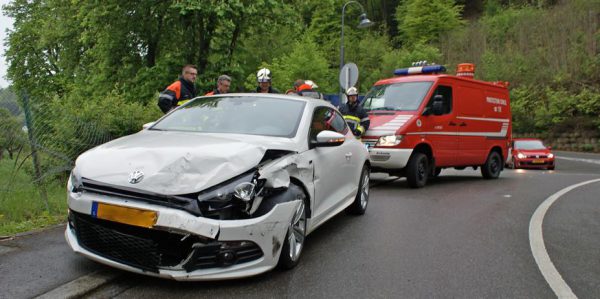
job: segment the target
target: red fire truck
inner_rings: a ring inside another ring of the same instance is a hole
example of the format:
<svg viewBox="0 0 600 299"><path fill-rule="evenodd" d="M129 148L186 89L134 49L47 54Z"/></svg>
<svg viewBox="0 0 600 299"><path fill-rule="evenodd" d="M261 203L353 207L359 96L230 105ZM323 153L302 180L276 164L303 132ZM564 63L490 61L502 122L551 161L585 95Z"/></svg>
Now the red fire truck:
<svg viewBox="0 0 600 299"><path fill-rule="evenodd" d="M395 77L381 80L375 83L362 102L363 107L368 111L371 123L369 130L365 133L362 140L369 149L373 171L386 172L393 175L406 177L410 187L417 188L423 187L429 178L440 174L442 169L449 168L463 169L467 167L480 168L482 176L487 179L497 179L503 169L511 137L511 118L508 82L486 82L474 79L474 64L459 64L456 75L443 74L446 67L439 65L430 65L399 69L394 72Z"/></svg>

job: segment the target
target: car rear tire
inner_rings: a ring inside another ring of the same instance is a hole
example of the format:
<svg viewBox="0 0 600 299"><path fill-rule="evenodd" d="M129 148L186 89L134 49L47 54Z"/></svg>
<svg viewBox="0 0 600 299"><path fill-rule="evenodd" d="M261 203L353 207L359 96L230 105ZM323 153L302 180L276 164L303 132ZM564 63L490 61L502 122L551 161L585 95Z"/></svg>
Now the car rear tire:
<svg viewBox="0 0 600 299"><path fill-rule="evenodd" d="M370 170L366 163L363 167L359 181L357 193L355 198L352 204L346 208L346 212L350 214L362 215L366 212L367 204L368 206L369 194Z"/></svg>
<svg viewBox="0 0 600 299"><path fill-rule="evenodd" d="M485 163L481 168L481 172L482 176L486 179L494 179L498 178L502 169L502 159L499 153L495 151L491 151Z"/></svg>
<svg viewBox="0 0 600 299"><path fill-rule="evenodd" d="M546 169L550 170L554 170L555 168L555 166L551 166Z"/></svg>
<svg viewBox="0 0 600 299"><path fill-rule="evenodd" d="M306 233L306 225L307 211L305 203L306 203L306 197L303 192L302 195L301 202L296 210L289 225L278 263L278 267L285 270L294 268L298 264L304 245Z"/></svg>
<svg viewBox="0 0 600 299"><path fill-rule="evenodd" d="M420 188L426 185L429 174L429 164L428 157L424 154L419 152L415 152L409 160L406 171L406 176L408 184L411 188Z"/></svg>

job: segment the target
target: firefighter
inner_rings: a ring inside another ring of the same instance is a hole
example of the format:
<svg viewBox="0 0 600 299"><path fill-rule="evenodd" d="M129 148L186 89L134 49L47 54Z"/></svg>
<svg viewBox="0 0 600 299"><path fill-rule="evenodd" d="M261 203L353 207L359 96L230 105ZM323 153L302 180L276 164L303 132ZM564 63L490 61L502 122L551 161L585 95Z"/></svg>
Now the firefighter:
<svg viewBox="0 0 600 299"><path fill-rule="evenodd" d="M191 64L187 64L182 69L182 73L178 80L167 87L164 91L159 94L158 107L165 113L179 106L196 97L197 93L194 83L197 75L197 67Z"/></svg>
<svg viewBox="0 0 600 299"><path fill-rule="evenodd" d="M280 93L277 89L273 88L271 84L272 79L270 70L266 68L261 68L257 73L257 79L258 85L256 89L257 94L258 93Z"/></svg>
<svg viewBox="0 0 600 299"><path fill-rule="evenodd" d="M209 96L228 93L230 88L231 82L232 80L230 76L226 75L222 75L218 77L217 82L217 88L205 94L205 96Z"/></svg>
<svg viewBox="0 0 600 299"><path fill-rule="evenodd" d="M358 91L356 87L351 87L346 90L346 95L348 99L347 103L343 105L340 109L340 111L344 117L354 135L359 138L369 129L370 121L368 115L361 105L359 105L358 100Z"/></svg>

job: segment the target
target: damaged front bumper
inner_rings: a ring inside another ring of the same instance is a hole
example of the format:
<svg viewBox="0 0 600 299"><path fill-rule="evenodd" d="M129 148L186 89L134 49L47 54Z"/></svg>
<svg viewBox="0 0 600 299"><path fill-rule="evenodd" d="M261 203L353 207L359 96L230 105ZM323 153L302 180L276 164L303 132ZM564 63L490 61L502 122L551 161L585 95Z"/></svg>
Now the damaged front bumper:
<svg viewBox="0 0 600 299"><path fill-rule="evenodd" d="M65 234L68 243L74 251L101 263L132 272L178 280L211 280L236 278L250 276L266 272L276 266L291 219L300 202L295 201L278 204L269 213L257 218L238 220L217 220L194 216L184 211L157 205L90 193L70 193L68 197L70 210L69 221ZM152 224L145 228L143 224L131 224L131 219L123 221L110 221L102 215L98 207L114 207L150 213L155 217Z"/></svg>

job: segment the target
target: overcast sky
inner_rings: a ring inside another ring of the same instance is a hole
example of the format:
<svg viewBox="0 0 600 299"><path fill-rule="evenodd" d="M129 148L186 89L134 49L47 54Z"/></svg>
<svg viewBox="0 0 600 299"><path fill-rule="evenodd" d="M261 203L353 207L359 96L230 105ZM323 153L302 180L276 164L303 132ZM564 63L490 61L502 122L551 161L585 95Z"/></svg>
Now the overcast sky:
<svg viewBox="0 0 600 299"><path fill-rule="evenodd" d="M5 16L4 17L3 10L0 16L0 87L4 88L8 86L9 84L6 79L7 66L6 61L4 56L5 48L4 44L6 37L6 29L12 29L12 23L13 23L12 19ZM9 0L0 0L0 7L10 2Z"/></svg>

